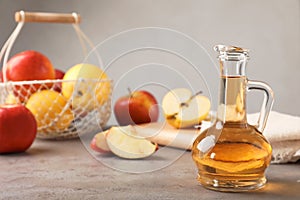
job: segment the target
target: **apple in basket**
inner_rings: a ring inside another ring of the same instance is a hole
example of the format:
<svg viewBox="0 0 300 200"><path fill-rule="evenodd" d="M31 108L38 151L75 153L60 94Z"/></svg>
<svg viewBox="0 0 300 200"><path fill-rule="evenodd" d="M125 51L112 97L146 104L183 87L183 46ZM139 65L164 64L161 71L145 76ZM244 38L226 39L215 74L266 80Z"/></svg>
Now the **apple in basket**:
<svg viewBox="0 0 300 200"><path fill-rule="evenodd" d="M63 79L63 78L65 74L65 72L63 72L63 71L59 69L55 69L55 78L58 79Z"/></svg>
<svg viewBox="0 0 300 200"><path fill-rule="evenodd" d="M62 80L65 74L65 72L59 69L55 69L55 79L60 80ZM53 89L58 92L61 92L62 82L58 82L54 84Z"/></svg>
<svg viewBox="0 0 300 200"><path fill-rule="evenodd" d="M143 90L131 92L129 89L129 95L125 96L122 97L117 100L114 106L114 113L118 123L122 126L127 125L142 124L144 123L155 122L158 120L159 114L159 109L157 101L153 95L149 92Z"/></svg>
<svg viewBox="0 0 300 200"><path fill-rule="evenodd" d="M98 108L110 100L111 88L111 83L108 76L105 73L100 67L90 64L85 63L81 63L76 65L72 67L65 73L62 84L62 93L68 100L71 99L73 111L78 115L84 115L84 113L89 112L93 110Z"/></svg>
<svg viewBox="0 0 300 200"><path fill-rule="evenodd" d="M25 81L40 80L55 79L55 70L52 64L48 58L44 55L39 52L31 50L26 51L22 52L15 55L7 61L7 66L5 74L8 81ZM28 85L18 86L20 85L14 87L14 94L22 101L26 100L29 96L40 88L42 84L35 84L33 85ZM47 87L51 87L52 83L45 85Z"/></svg>
<svg viewBox="0 0 300 200"><path fill-rule="evenodd" d="M55 132L55 133L64 131L68 129L74 119L73 113L71 109L68 104L67 100L62 94L52 90L41 90L43 91L38 91L31 95L26 103L26 107L30 110L35 117L38 127L39 131L43 132L48 131Z"/></svg>
<svg viewBox="0 0 300 200"><path fill-rule="evenodd" d="M13 105L0 105L0 153L10 153L21 152L25 151L30 147L34 140L36 136L37 130L37 124L35 118L31 112L24 106L20 104L15 104Z"/></svg>

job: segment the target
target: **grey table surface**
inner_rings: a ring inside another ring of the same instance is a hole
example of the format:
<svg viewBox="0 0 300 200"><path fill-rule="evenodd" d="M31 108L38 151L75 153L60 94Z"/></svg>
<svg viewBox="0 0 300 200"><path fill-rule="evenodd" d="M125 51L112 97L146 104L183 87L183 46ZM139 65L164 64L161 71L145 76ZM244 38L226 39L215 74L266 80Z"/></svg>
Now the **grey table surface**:
<svg viewBox="0 0 300 200"><path fill-rule="evenodd" d="M171 164L162 169L151 172L138 174L122 172L111 168L104 165L92 156L85 148L80 139L57 141L41 140L37 139L32 146L26 153L5 155L0 155L0 199L143 199L255 199L300 199L300 163L291 164L271 165L267 171L268 184L262 189L254 192L238 193L231 193L217 192L205 189L197 183L195 166L191 158L190 152L183 152L181 156Z"/></svg>

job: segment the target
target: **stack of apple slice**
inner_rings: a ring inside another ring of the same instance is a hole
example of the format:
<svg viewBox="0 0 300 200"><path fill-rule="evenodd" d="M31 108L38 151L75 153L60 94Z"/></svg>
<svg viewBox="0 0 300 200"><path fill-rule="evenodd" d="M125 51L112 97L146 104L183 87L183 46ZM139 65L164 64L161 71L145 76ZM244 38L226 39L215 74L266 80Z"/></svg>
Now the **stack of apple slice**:
<svg viewBox="0 0 300 200"><path fill-rule="evenodd" d="M112 152L114 154L119 157L129 159L138 159L145 158L153 154L158 149L158 145L142 137L138 136L134 128L130 126L113 127L106 131L96 134L90 144L91 148L96 151L102 153Z"/></svg>
<svg viewBox="0 0 300 200"><path fill-rule="evenodd" d="M208 117L211 105L210 100L200 92L193 94L189 89L183 88L177 88L169 91L164 97L162 103L163 112L166 120L171 126L165 126L160 123L148 123L144 122L144 125L140 126L128 126L112 127L110 130L96 134L91 143L91 148L96 151L102 153L107 152L111 152L120 157L130 159L135 159L148 157L157 150L158 145L152 142L157 142L158 144L186 149L191 149L191 141L199 134L198 130L193 127L203 122ZM138 91L135 93L131 93L130 97L123 97L117 101L114 111L119 123L122 125L129 124L134 124L136 118L131 119L132 116L136 116L144 119L148 118L147 112L151 114L149 107L151 105L156 104L153 97L144 91L142 92ZM141 105L145 105L146 101L149 105L141 109L130 109L130 103L135 108ZM156 106L155 114L157 115L155 121L158 119L158 107ZM142 115L134 115L141 111L142 110ZM159 133L155 135L148 134L152 132ZM141 136L145 136L150 140L148 140Z"/></svg>

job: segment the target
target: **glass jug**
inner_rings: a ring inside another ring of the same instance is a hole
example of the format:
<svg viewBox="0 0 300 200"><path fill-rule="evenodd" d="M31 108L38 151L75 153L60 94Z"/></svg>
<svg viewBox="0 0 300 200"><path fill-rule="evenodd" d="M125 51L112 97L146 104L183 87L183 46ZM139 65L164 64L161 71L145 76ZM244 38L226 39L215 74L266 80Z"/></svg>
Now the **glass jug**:
<svg viewBox="0 0 300 200"><path fill-rule="evenodd" d="M192 157L198 169L198 180L205 188L221 191L225 191L238 192L258 189L265 185L266 179L264 174L271 161L272 149L270 145L262 134L264 127L265 127L268 115L273 103L273 93L270 87L266 84L262 82L248 80L246 76L246 65L249 58L248 54L248 50L233 46L217 45L213 49L219 53L219 61L221 70L219 100L218 108L215 121L212 126L199 135L193 143L192 152ZM250 90L260 90L264 92L264 99L257 125L251 125L247 123L246 100L246 93Z"/></svg>

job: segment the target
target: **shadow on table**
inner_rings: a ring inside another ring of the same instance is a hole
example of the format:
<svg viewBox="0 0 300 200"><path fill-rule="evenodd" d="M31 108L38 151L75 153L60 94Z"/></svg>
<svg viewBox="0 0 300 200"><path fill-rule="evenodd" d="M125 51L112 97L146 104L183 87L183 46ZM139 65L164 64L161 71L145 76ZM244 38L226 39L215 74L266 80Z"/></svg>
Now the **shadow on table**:
<svg viewBox="0 0 300 200"><path fill-rule="evenodd" d="M273 179L268 179L268 182L264 188L260 190L251 193L258 194L265 194L269 196L273 196L278 198L287 199L300 199L300 180L293 181L289 181L277 179L271 180Z"/></svg>
<svg viewBox="0 0 300 200"><path fill-rule="evenodd" d="M52 151L50 148L46 148L41 147L37 148L32 148L24 152L18 152L8 153L4 153L0 154L1 156L12 157L17 157L32 156L40 154L45 154L46 152L46 154Z"/></svg>
<svg viewBox="0 0 300 200"><path fill-rule="evenodd" d="M32 156L39 155L41 154L45 156L49 154L50 155L56 154L60 154L61 152L60 153L61 150L57 148L57 145L64 145L64 143L68 143L72 140L78 140L78 138L74 138L76 139L62 140L44 140L36 139L30 147L24 152L19 152L5 153L1 153L0 155L2 156L13 157L17 157ZM36 143L39 142L39 144Z"/></svg>

